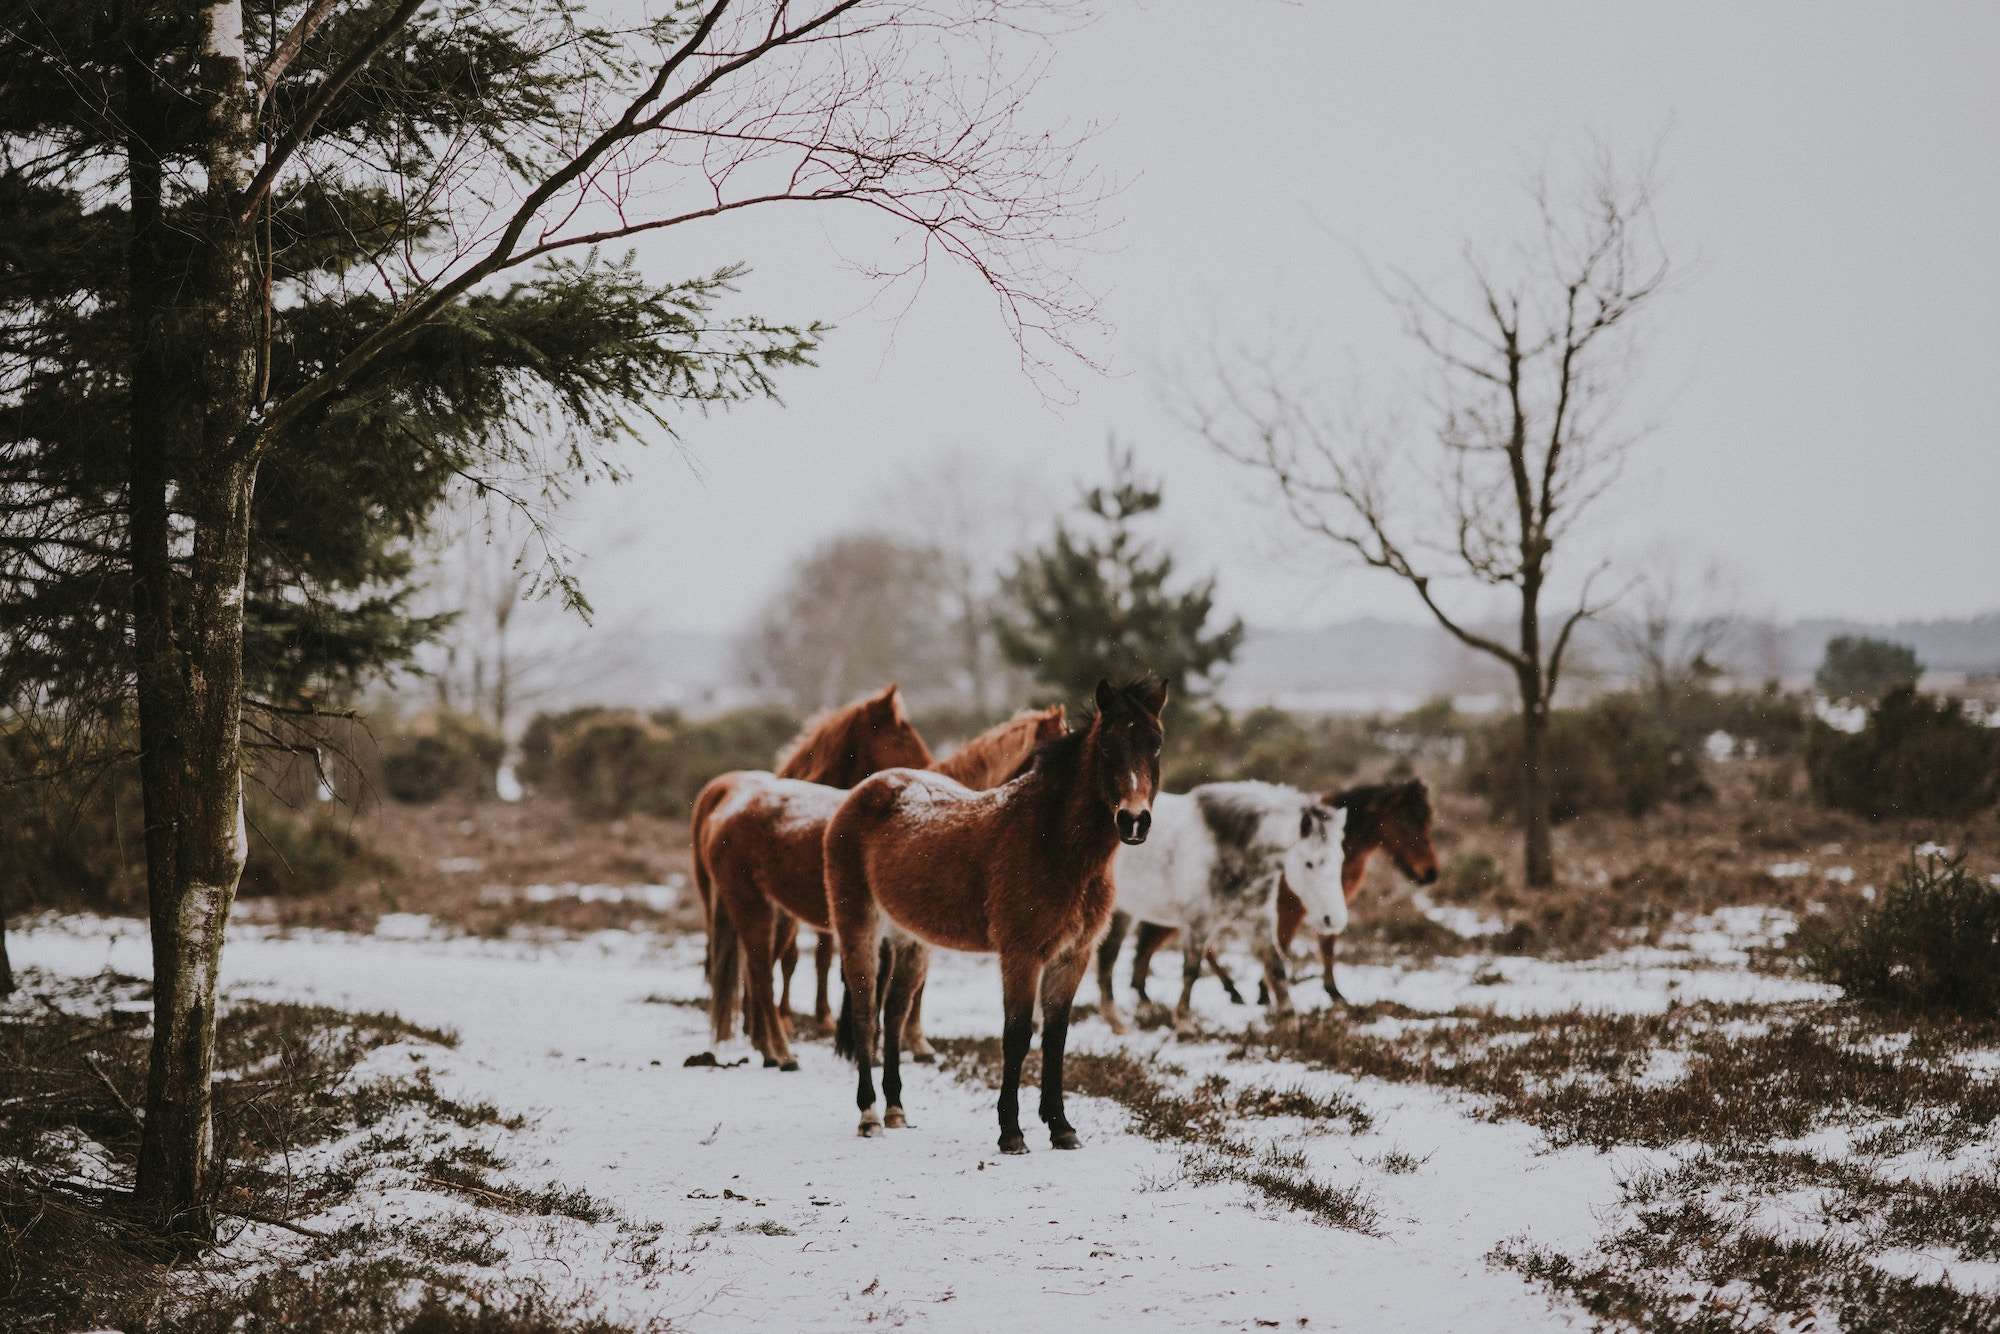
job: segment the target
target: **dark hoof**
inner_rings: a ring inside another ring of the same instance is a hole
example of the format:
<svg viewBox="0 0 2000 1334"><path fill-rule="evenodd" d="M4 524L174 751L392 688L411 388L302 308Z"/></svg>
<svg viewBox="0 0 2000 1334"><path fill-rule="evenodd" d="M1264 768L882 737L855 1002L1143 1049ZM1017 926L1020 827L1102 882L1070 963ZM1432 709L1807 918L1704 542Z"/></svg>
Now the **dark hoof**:
<svg viewBox="0 0 2000 1334"><path fill-rule="evenodd" d="M1074 1150L1080 1148L1080 1140L1077 1132L1072 1129L1055 1131L1051 1132L1051 1144L1054 1149L1061 1150Z"/></svg>
<svg viewBox="0 0 2000 1334"><path fill-rule="evenodd" d="M862 1114L858 1128L858 1133L861 1137L868 1138L879 1136L883 1130L883 1125L880 1117L873 1109Z"/></svg>
<svg viewBox="0 0 2000 1334"><path fill-rule="evenodd" d="M704 1051L687 1057L683 1063L684 1068L699 1067L717 1067L720 1063L712 1052Z"/></svg>
<svg viewBox="0 0 2000 1334"><path fill-rule="evenodd" d="M1269 1004L1269 990L1267 985L1260 984L1258 991L1257 1002L1260 1006Z"/></svg>
<svg viewBox="0 0 2000 1334"><path fill-rule="evenodd" d="M781 1063L778 1067L782 1072L794 1072L800 1070L799 1062L795 1059L787 1059Z"/></svg>
<svg viewBox="0 0 2000 1334"><path fill-rule="evenodd" d="M909 1125L902 1107L892 1106L886 1109L883 1118L883 1124L888 1128L905 1128Z"/></svg>
<svg viewBox="0 0 2000 1334"><path fill-rule="evenodd" d="M935 1064L937 1059L934 1051L926 1050L912 1053L911 1058L915 1063L927 1065Z"/></svg>
<svg viewBox="0 0 2000 1334"><path fill-rule="evenodd" d="M1024 1135L1019 1132L1003 1133L999 1141L999 1149L1004 1154L1025 1154L1029 1151Z"/></svg>
<svg viewBox="0 0 2000 1334"><path fill-rule="evenodd" d="M774 1057L765 1054L762 1063L764 1068L768 1069L779 1068L780 1062Z"/></svg>

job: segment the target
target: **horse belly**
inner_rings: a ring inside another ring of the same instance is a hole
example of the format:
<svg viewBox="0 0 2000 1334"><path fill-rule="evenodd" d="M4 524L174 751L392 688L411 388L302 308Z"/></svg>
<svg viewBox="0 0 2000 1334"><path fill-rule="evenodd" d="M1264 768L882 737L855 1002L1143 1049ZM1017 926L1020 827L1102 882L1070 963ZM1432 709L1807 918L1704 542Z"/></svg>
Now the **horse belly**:
<svg viewBox="0 0 2000 1334"><path fill-rule="evenodd" d="M781 909L818 930L828 929L828 913L820 838L791 829L780 830L763 821L746 821L740 816L729 827L715 863L715 873L750 885Z"/></svg>
<svg viewBox="0 0 2000 1334"><path fill-rule="evenodd" d="M947 852L917 858L908 856L871 859L870 882L879 907L903 931L931 945L963 952L989 952L996 948L991 938L985 903L985 886L975 867Z"/></svg>

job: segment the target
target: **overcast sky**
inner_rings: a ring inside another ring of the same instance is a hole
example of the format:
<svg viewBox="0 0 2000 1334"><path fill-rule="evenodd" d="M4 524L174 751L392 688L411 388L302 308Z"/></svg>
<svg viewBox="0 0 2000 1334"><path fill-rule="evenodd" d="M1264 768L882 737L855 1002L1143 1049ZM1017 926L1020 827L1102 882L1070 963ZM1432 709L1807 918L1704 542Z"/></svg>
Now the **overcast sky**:
<svg viewBox="0 0 2000 1334"><path fill-rule="evenodd" d="M1663 542L1734 566L1760 610L1882 618L1961 614L2000 604L2000 4L1194 4L1124 4L1059 45L1036 108L1048 121L1105 122L1089 152L1127 184L1107 213L1117 226L1078 270L1104 299L1106 375L1068 368L1074 402L1054 402L1023 374L987 291L967 275L936 266L913 302L880 302L848 261L871 258L882 232L873 217L794 209L642 247L641 262L664 278L736 258L755 266L737 310L836 323L818 367L785 376L785 402L684 421L687 455L658 446L633 459L633 481L585 495L563 522L605 623L730 631L813 539L879 519L882 488L941 449L962 445L1043 480L1057 499L1098 470L1107 433L1128 439L1168 486L1163 534L1193 567L1217 569L1223 601L1258 625L1309 625L1356 614L1418 615L1406 587L1287 545L1242 478L1190 439L1168 409L1174 367L1198 365L1213 340L1309 340L1329 395L1359 377L1378 400L1401 391L1408 362L1358 256L1447 282L1464 241L1501 249L1532 222L1520 181L1542 165L1558 177L1597 141L1632 161L1661 145L1661 230L1684 270L1680 288L1655 314L1633 418L1658 422L1590 541L1615 553Z"/></svg>

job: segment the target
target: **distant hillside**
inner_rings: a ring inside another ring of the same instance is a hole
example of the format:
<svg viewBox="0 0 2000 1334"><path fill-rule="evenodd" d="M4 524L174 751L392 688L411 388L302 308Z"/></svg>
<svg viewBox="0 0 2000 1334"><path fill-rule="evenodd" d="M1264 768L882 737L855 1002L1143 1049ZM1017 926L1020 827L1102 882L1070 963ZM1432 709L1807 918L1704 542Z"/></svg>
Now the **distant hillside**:
<svg viewBox="0 0 2000 1334"><path fill-rule="evenodd" d="M1221 694L1235 708L1268 703L1338 711L1405 708L1431 695L1449 692L1469 704L1505 702L1512 679L1489 659L1468 650L1436 626L1369 616L1313 628L1252 628ZM731 636L706 632L599 625L568 645L547 689L537 692L532 709L598 702L706 713L752 700L735 671ZM1830 637L1861 633L1911 644L1928 669L1946 673L2000 672L2000 611L1970 618L1877 624L1833 618L1749 626L1738 637L1727 664L1743 680L1781 679L1796 686L1808 681ZM1580 686L1616 678L1620 660L1602 628L1580 634L1571 678ZM1485 627L1504 637L1505 627Z"/></svg>

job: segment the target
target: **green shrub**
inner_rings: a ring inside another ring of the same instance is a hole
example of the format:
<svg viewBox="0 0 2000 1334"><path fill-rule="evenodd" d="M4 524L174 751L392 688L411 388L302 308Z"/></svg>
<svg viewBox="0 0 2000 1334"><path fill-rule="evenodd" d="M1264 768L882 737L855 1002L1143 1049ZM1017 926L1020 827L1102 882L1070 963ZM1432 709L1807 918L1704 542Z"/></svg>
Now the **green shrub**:
<svg viewBox="0 0 2000 1334"><path fill-rule="evenodd" d="M1564 822L1590 812L1614 811L1637 817L1667 802L1692 802L1713 796L1701 768L1698 748L1679 735L1647 700L1632 694L1608 694L1579 709L1555 710L1550 717L1543 751L1553 819ZM1489 723L1471 736L1461 774L1466 790L1485 799L1493 814L1512 817L1517 812L1522 740L1518 716Z"/></svg>
<svg viewBox="0 0 2000 1334"><path fill-rule="evenodd" d="M1989 1018L2000 1011L2000 888L1966 871L1962 858L1949 860L1933 856L1910 862L1878 903L1842 925L1811 919L1799 931L1800 950L1809 972L1842 988L1851 999L1873 1001L1903 1010L1953 1013Z"/></svg>
<svg viewBox="0 0 2000 1334"><path fill-rule="evenodd" d="M1826 696L1841 702L1864 702L1874 700L1899 687L1914 687L1924 669L1910 646L1863 636L1840 636L1829 640L1815 678L1815 686Z"/></svg>
<svg viewBox="0 0 2000 1334"><path fill-rule="evenodd" d="M1684 745L1701 746L1712 733L1722 730L1759 757L1789 757L1803 753L1814 720L1808 699L1772 687L1759 691L1712 692L1700 689L1686 691L1675 698L1671 719Z"/></svg>
<svg viewBox="0 0 2000 1334"><path fill-rule="evenodd" d="M2000 780L2000 730L1987 727L1966 714L1960 701L1923 695L1906 686L1892 691L1871 711L1861 732L1844 734L1822 723L1815 724L1806 760L1812 795L1822 804L1877 819L1891 816L1960 817L1993 803Z"/></svg>
<svg viewBox="0 0 2000 1334"><path fill-rule="evenodd" d="M284 895L309 895L329 892L362 875L393 870L395 864L353 833L348 813L322 807L303 817L272 805L251 812L254 827L238 893L243 896Z"/></svg>
<svg viewBox="0 0 2000 1334"><path fill-rule="evenodd" d="M692 723L669 711L648 717L634 712L578 711L564 727L553 721L546 730L554 754L538 784L546 792L566 798L582 815L609 819L639 812L673 818L686 814L700 788L715 775L734 769L770 769L776 754L796 732L796 723L788 714L772 709L745 709Z"/></svg>
<svg viewBox="0 0 2000 1334"><path fill-rule="evenodd" d="M495 775L504 752L503 740L483 722L460 714L438 713L416 718L383 741L381 748L384 790L394 799L411 804L427 804L448 796L486 797L493 794Z"/></svg>
<svg viewBox="0 0 2000 1334"><path fill-rule="evenodd" d="M588 721L615 713L615 710L593 705L579 707L553 713L536 713L523 731L519 750L520 758L515 771L516 778L528 789L541 789L554 779L557 749L563 738Z"/></svg>
<svg viewBox="0 0 2000 1334"><path fill-rule="evenodd" d="M1504 871L1496 859L1483 851L1457 854L1443 867L1434 896L1444 902L1463 902L1483 898L1500 889L1505 883Z"/></svg>

